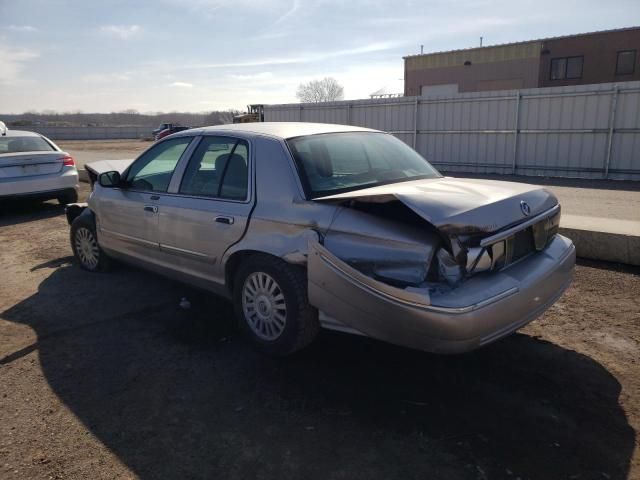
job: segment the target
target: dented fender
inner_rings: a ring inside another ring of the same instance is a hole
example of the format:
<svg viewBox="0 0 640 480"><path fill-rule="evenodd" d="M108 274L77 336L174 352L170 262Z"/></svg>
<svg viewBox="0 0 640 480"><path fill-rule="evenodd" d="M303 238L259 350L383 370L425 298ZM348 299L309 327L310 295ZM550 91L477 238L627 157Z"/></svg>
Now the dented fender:
<svg viewBox="0 0 640 480"><path fill-rule="evenodd" d="M348 208L341 208L335 217L324 237L323 245L331 253L366 275L396 284L417 285L425 281L434 255L441 241L436 233L427 229L425 224L423 228L394 221Z"/></svg>
<svg viewBox="0 0 640 480"><path fill-rule="evenodd" d="M222 261L225 265L234 254L245 251L259 252L279 257L289 263L299 265L306 265L307 261L309 242L317 242L321 239L319 233L313 228L308 226L281 224L272 225L272 222L266 222L259 219L251 219L251 235L245 235L242 240L231 247L224 254Z"/></svg>

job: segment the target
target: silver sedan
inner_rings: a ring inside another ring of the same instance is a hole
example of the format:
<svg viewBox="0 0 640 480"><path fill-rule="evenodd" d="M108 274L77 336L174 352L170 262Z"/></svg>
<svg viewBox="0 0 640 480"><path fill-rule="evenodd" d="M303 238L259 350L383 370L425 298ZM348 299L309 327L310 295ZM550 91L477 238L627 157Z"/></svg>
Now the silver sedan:
<svg viewBox="0 0 640 480"><path fill-rule="evenodd" d="M95 163L86 166L95 185L87 206L69 208L72 247L81 267L92 271L105 270L113 259L131 263L231 298L241 327L255 344L271 354L289 354L311 343L321 327L362 335L426 351L454 354L474 349L508 335L539 316L560 297L571 282L576 253L572 241L558 234L560 207L555 196L544 188L516 183L443 177L420 155L390 134L362 128L308 123L257 123L219 126L181 132L156 143L134 161Z"/></svg>
<svg viewBox="0 0 640 480"><path fill-rule="evenodd" d="M35 198L43 200L56 199L63 204L77 202L78 174L74 160L69 154L61 150L57 145L47 138L37 133L25 131L19 131L5 128L0 131L0 199L7 198Z"/></svg>

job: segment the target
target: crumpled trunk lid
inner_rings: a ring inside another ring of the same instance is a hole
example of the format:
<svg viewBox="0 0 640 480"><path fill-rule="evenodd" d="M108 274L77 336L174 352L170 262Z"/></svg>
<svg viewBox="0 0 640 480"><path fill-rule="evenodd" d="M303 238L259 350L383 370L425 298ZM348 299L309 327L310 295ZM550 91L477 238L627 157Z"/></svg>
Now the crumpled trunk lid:
<svg viewBox="0 0 640 480"><path fill-rule="evenodd" d="M317 201L338 201L354 200L375 203L381 203L398 200L444 233L451 235L460 235L478 233L491 233L521 222L527 218L547 211L558 203L557 198L549 191L539 186L510 182L476 179L462 179L449 177L393 183L315 199Z"/></svg>

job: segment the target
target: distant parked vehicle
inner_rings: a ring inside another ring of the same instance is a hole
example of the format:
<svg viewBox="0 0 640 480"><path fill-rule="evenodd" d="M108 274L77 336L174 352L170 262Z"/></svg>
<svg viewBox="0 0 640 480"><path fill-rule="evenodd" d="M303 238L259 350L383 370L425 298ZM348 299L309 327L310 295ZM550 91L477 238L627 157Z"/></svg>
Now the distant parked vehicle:
<svg viewBox="0 0 640 480"><path fill-rule="evenodd" d="M7 129L5 124L1 121L0 122L0 136L5 136L6 134Z"/></svg>
<svg viewBox="0 0 640 480"><path fill-rule="evenodd" d="M186 130L190 129L192 127L180 126L175 126L175 125L171 127L161 131L155 136L155 140L159 140L169 135Z"/></svg>
<svg viewBox="0 0 640 480"><path fill-rule="evenodd" d="M25 131L9 130L5 128L4 133L0 134L0 199L12 197L29 197L43 200L56 199L62 204L75 203L78 199L78 174L74 160L69 154L63 151L53 142L47 138L37 133Z"/></svg>
<svg viewBox="0 0 640 480"><path fill-rule="evenodd" d="M162 131L167 129L174 125L170 123L161 123L157 128L152 131L152 134L154 138Z"/></svg>
<svg viewBox="0 0 640 480"><path fill-rule="evenodd" d="M158 140L173 133L189 129L191 127L181 126L176 124L170 123L161 123L157 128L152 131L153 136L155 140Z"/></svg>

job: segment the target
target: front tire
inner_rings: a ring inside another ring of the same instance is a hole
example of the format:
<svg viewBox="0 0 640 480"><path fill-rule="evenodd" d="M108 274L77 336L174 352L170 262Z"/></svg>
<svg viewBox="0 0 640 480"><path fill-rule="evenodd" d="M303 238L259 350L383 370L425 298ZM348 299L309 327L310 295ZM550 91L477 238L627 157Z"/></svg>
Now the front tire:
<svg viewBox="0 0 640 480"><path fill-rule="evenodd" d="M300 350L312 342L319 332L318 311L308 303L305 271L300 267L293 266L277 258L265 255L257 254L249 257L241 264L235 275L233 296L235 312L241 328L249 339L264 352L276 356L285 356Z"/></svg>
<svg viewBox="0 0 640 480"><path fill-rule="evenodd" d="M75 257L82 268L88 271L95 272L101 271L102 272L109 270L111 263L109 258L100 247L98 241L96 233L95 224L92 217L85 215L80 215L73 221L70 232L70 237L72 249Z"/></svg>

